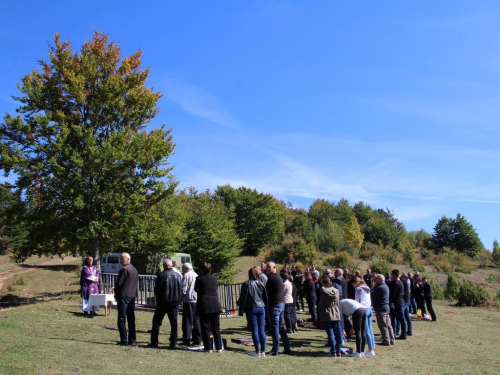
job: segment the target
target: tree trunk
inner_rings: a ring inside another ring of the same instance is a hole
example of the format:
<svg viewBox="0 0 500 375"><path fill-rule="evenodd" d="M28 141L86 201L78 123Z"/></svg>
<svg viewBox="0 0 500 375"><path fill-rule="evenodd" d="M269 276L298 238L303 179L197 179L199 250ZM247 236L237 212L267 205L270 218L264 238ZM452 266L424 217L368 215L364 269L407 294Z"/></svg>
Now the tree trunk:
<svg viewBox="0 0 500 375"><path fill-rule="evenodd" d="M91 239L91 252L92 256L94 259L94 263L100 274L101 272L100 262L99 243L99 238L96 237Z"/></svg>

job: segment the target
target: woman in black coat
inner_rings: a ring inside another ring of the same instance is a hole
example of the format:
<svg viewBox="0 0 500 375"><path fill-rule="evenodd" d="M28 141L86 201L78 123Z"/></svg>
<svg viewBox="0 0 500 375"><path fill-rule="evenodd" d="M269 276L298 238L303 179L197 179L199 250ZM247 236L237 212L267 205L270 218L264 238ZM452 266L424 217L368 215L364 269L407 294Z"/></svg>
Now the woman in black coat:
<svg viewBox="0 0 500 375"><path fill-rule="evenodd" d="M210 327L211 325L214 340L214 344L217 352L221 352L222 348L222 343L220 329L220 314L222 311L218 297L217 278L209 273L212 271L210 263L205 262L202 267L202 275L196 278L194 289L197 294L197 300L196 313L200 318L202 339L205 351L212 352L210 337Z"/></svg>

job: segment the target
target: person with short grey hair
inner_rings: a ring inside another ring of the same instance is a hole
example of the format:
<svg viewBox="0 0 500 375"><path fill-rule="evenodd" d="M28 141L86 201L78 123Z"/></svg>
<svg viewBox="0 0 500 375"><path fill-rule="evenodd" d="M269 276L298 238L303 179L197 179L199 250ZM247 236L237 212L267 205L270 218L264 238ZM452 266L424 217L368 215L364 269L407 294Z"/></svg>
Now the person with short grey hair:
<svg viewBox="0 0 500 375"><path fill-rule="evenodd" d="M191 263L184 263L182 266L183 277L182 275L182 296L183 310L182 317L183 345L201 345L201 329L199 317L196 313L197 294L194 290L195 281L198 276L193 270Z"/></svg>
<svg viewBox="0 0 500 375"><path fill-rule="evenodd" d="M131 258L128 253L121 253L120 260L122 265L115 283L115 298L117 302L118 318L117 324L120 335L120 340L119 345L129 345L136 346L135 306L135 299L137 294L138 284L138 273L134 266L130 262ZM127 342L127 331L125 325L127 320L129 329Z"/></svg>
<svg viewBox="0 0 500 375"><path fill-rule="evenodd" d="M372 305L375 311L377 320L377 324L382 335L382 345L387 346L395 344L395 338L390 316L389 295L389 288L385 282L385 277L382 275L378 275L374 280L374 284L375 284L370 293Z"/></svg>

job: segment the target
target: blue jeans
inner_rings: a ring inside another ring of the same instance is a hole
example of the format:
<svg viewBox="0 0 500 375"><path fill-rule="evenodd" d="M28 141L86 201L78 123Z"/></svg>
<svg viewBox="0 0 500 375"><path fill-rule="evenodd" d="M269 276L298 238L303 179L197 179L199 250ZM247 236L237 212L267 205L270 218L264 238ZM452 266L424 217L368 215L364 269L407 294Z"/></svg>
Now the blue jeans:
<svg viewBox="0 0 500 375"><path fill-rule="evenodd" d="M253 308L245 310L248 325L251 330L252 334L252 338L254 345L256 353L265 352L266 348L266 344L265 325L265 310L264 306L259 308Z"/></svg>
<svg viewBox="0 0 500 375"><path fill-rule="evenodd" d="M323 321L324 326L328 337L328 343L330 346L330 353L336 353L334 352L340 353L341 349L342 339L343 334L342 333L342 329L340 321Z"/></svg>
<svg viewBox="0 0 500 375"><path fill-rule="evenodd" d="M411 295L410 302L411 310L413 311L410 311L414 314L416 314L418 309L417 303L416 299L412 296Z"/></svg>
<svg viewBox="0 0 500 375"><path fill-rule="evenodd" d="M405 303L404 315L407 325L407 333L412 333L412 329L411 310L411 300Z"/></svg>
<svg viewBox="0 0 500 375"><path fill-rule="evenodd" d="M128 335L128 344L136 341L135 309L135 298L118 298L117 303L118 317L117 324L120 335L120 342L123 344L127 344L127 330L125 325L126 319L128 322L128 326L129 330Z"/></svg>
<svg viewBox="0 0 500 375"><path fill-rule="evenodd" d="M282 339L284 347L284 352L287 353L291 352L288 336L284 327L284 303L277 303L279 304L270 305L269 310L272 338L272 352L278 354L279 350L279 343L280 335Z"/></svg>
<svg viewBox="0 0 500 375"><path fill-rule="evenodd" d="M371 307L365 309L366 311L366 336L368 348L370 350L374 350L375 348L375 340L372 326L372 322L373 312Z"/></svg>
<svg viewBox="0 0 500 375"><path fill-rule="evenodd" d="M395 336L399 332L399 328L401 328L401 331L400 336L402 337L406 337L407 335L407 327L406 320L404 314L405 307L405 303L404 303L400 305L395 305L393 322L394 332Z"/></svg>

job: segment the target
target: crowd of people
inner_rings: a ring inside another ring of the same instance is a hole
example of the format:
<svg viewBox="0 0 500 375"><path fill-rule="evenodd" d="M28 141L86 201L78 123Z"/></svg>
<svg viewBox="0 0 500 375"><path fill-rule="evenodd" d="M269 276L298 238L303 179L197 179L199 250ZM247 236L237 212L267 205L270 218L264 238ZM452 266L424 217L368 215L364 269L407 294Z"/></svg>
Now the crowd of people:
<svg viewBox="0 0 500 375"><path fill-rule="evenodd" d="M279 272L274 261L249 268L247 281L242 285L238 302L240 316L245 315L255 349L250 355L257 357L278 356L282 342L284 354L292 354L289 336L295 334L304 322L297 318L297 311L304 311L306 299L311 326L325 330L327 338L328 356L337 357L348 355L355 357L375 356L375 339L372 324L374 314L382 337L379 345L388 346L395 345L396 340L407 340L413 333L412 314L422 313L425 317L429 313L431 322L437 320L432 304L432 288L426 277L421 278L419 273L402 273L396 269L385 275L373 273L369 268L364 276L358 271L351 275L348 270L326 268L321 276L314 266L303 271L295 265L291 271L286 264ZM151 340L148 347L157 348L160 327L166 314L171 325L169 348L175 348L178 344L178 321L180 304L182 304L182 345L189 346L203 344L203 352L222 352L223 346L219 321L222 310L218 297L217 278L211 274L211 264L204 262L201 268L202 275L197 276L190 263L183 263L181 273L173 261L167 258L163 262L163 272L158 271L155 287L157 304L152 321ZM136 345L135 312L135 297L137 293L138 273L130 262L130 255L124 252L120 257L122 267L115 283L115 295L118 311L119 345ZM95 290L98 276L89 256L82 272L82 311L88 311L88 298ZM349 341L355 337L355 351L349 353L343 345L345 340ZM272 349L266 353L267 335L271 335ZM128 337L126 326L128 321Z"/></svg>

